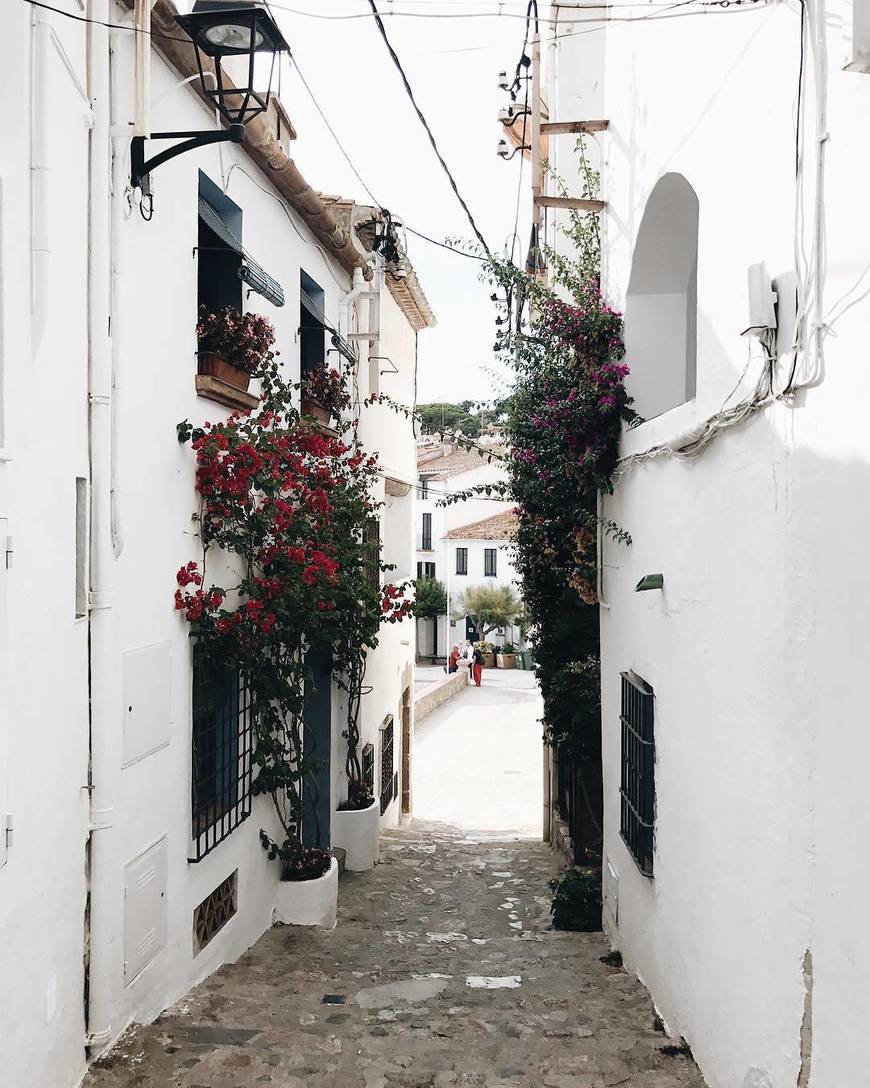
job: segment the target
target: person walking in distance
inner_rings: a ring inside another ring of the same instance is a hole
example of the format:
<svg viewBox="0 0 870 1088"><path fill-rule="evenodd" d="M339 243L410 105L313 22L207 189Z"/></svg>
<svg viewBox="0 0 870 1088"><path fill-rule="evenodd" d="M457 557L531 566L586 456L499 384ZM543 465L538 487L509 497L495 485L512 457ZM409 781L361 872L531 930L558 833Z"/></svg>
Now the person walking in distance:
<svg viewBox="0 0 870 1088"><path fill-rule="evenodd" d="M484 662L484 655L480 647L479 642L475 642L473 648L473 656L472 673L475 685L480 687Z"/></svg>

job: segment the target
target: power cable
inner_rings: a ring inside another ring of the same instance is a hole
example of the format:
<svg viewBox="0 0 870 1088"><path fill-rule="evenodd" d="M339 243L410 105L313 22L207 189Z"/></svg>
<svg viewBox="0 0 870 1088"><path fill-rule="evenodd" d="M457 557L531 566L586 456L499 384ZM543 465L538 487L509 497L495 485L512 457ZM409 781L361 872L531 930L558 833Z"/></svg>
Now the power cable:
<svg viewBox="0 0 870 1088"><path fill-rule="evenodd" d="M439 149L433 133L422 111L417 103L411 86L397 54L389 40L375 0L368 0L375 18L376 24L386 47L400 75L406 91L417 115L426 132L434 152L447 177L454 192L465 213L474 233L487 255L491 257L491 252L484 237L480 231L468 206L461 194L457 184L450 170Z"/></svg>
<svg viewBox="0 0 870 1088"><path fill-rule="evenodd" d="M125 30L135 33L147 35L164 40L176 41L192 45L190 37L178 37L167 35L157 31L147 31L134 26L95 19L70 12L50 5L39 0L24 0L24 2L41 9L47 10L75 21L87 24L96 25L111 29Z"/></svg>

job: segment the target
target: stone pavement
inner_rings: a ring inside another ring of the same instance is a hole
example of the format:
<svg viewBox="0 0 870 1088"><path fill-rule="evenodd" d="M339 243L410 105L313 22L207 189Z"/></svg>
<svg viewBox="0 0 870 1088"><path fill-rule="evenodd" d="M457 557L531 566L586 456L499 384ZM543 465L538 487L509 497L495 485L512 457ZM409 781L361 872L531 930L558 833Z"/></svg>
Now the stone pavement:
<svg viewBox="0 0 870 1088"><path fill-rule="evenodd" d="M369 873L344 875L340 884L339 926L331 932L287 927L273 928L237 963L222 968L150 1026L133 1029L84 1082L87 1088L461 1088L703 1088L703 1082L688 1056L667 1056L661 1049L669 1041L655 1030L653 1009L642 986L622 970L600 962L609 947L602 934L560 934L549 929L547 882L561 866L549 847L533 840L507 837L497 842L446 824L417 821L384 837L382 863Z"/></svg>

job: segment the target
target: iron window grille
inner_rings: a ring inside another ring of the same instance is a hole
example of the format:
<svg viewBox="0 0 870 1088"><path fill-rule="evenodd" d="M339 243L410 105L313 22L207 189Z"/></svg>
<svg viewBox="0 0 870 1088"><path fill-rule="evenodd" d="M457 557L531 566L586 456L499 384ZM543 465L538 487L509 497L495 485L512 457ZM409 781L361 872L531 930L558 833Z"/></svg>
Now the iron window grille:
<svg viewBox="0 0 870 1088"><path fill-rule="evenodd" d="M362 780L363 784L372 794L374 793L375 763L375 752L373 743L367 743L362 750Z"/></svg>
<svg viewBox="0 0 870 1088"><path fill-rule="evenodd" d="M380 731L381 755L381 778L380 811L383 815L394 797L394 737L393 718L390 714L385 720Z"/></svg>
<svg viewBox="0 0 870 1088"><path fill-rule="evenodd" d="M192 807L193 862L198 862L227 837L250 815L253 766L253 729L248 684L238 669L210 659L200 647L195 646L193 656Z"/></svg>
<svg viewBox="0 0 870 1088"><path fill-rule="evenodd" d="M646 682L632 672L621 673L621 815L620 832L622 838L643 874L649 877L653 877L654 844L655 792L654 691Z"/></svg>
<svg viewBox="0 0 870 1088"><path fill-rule="evenodd" d="M422 518L421 550L428 551L432 550L432 517L431 513L423 513Z"/></svg>
<svg viewBox="0 0 870 1088"><path fill-rule="evenodd" d="M456 575L467 575L468 571L468 549L464 547L456 547Z"/></svg>
<svg viewBox="0 0 870 1088"><path fill-rule="evenodd" d="M484 551L484 575L496 577L497 572L497 549L493 548L486 548Z"/></svg>
<svg viewBox="0 0 870 1088"><path fill-rule="evenodd" d="M428 498L429 491L428 482L428 478L424 476L420 476L419 496L422 500Z"/></svg>

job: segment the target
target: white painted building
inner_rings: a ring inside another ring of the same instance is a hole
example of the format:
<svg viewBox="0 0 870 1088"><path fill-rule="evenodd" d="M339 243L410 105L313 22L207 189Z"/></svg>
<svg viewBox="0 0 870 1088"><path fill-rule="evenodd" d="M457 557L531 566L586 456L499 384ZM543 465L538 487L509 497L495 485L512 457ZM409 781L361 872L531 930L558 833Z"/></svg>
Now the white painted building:
<svg viewBox="0 0 870 1088"><path fill-rule="evenodd" d="M218 833L193 835L191 807L194 679L190 632L173 608L174 571L196 555L193 456L174 436L179 420L200 424L250 402L197 378L195 329L198 304L228 287L214 271L219 260L256 269L256 257L284 290L281 308L235 283L239 303L273 321L284 365L295 380L311 340L300 329L323 318L319 349L333 352L333 331L359 345L358 385L362 398L379 388L413 402L416 334L433 320L413 271L400 283L380 267L370 248L371 209L325 203L304 181L288 155L295 133L279 103L248 127L247 144L201 146L154 171L153 208L130 201L130 128L137 85L129 4L112 0L89 0L86 23L79 0L55 0L73 18L21 3L5 10L2 97L15 102L0 150L0 452L0 624L0 1006L0 1083L33 1088L74 1088L92 1058L134 1021L149 1020L223 962L234 960L270 926L279 873L259 844L259 828L277 832L267 799L239 796ZM363 700L362 743L374 745L374 788L386 801L382 822L397 822L412 731L413 624L390 625L368 664L373 695ZM362 436L383 458L381 537L395 577L413 575L415 449L411 423L376 408L362 410ZM151 51L152 131L209 130L216 122L197 92L194 61L168 0L157 0L152 24L166 56ZM329 807L344 798L341 704L333 691ZM381 781L383 726L393 718L393 767L399 783ZM375 355L391 359L391 374L382 376ZM213 909L223 910L223 928L208 925Z"/></svg>
<svg viewBox="0 0 870 1088"><path fill-rule="evenodd" d="M646 421L622 437L623 470L603 512L633 535L631 548L607 541L601 556L602 701L605 796L604 920L627 965L648 987L671 1034L685 1036L711 1088L843 1088L865 1084L870 1060L870 938L864 916L870 881L862 850L870 825L864 769L870 757L863 690L870 597L864 550L870 534L867 353L870 210L866 197L868 150L864 120L870 111L870 22L866 0L705 6L575 27L576 5L553 5L557 36L549 51L551 119L609 121L598 141L603 172L603 289L608 302L625 313L629 386ZM774 281L776 332L747 337L747 327L772 325L763 289L747 302L747 270L762 260ZM551 157L571 189L573 137L564 137ZM635 592L640 579L663 574L663 589ZM634 813L653 825L645 834Z"/></svg>
<svg viewBox="0 0 870 1088"><path fill-rule="evenodd" d="M448 597L448 614L451 614L450 602L469 581L468 576L456 575L456 546L447 536L452 530L513 508L514 502L479 494L445 505L439 505L444 498L490 484L501 484L507 477L499 460L490 458L475 448L463 449L448 441L434 445L427 443L418 448L417 467L418 471L416 549L416 577L435 578L444 584ZM446 656L449 651L448 640L454 642L466 639L465 626L455 621L449 624L446 615L438 619L437 634L433 620L418 620L417 649L420 656ZM507 537L502 544L502 570L507 571ZM484 574L483 561L479 565L480 582L493 576ZM504 580L499 573L497 580ZM476 571L476 565L468 569Z"/></svg>

